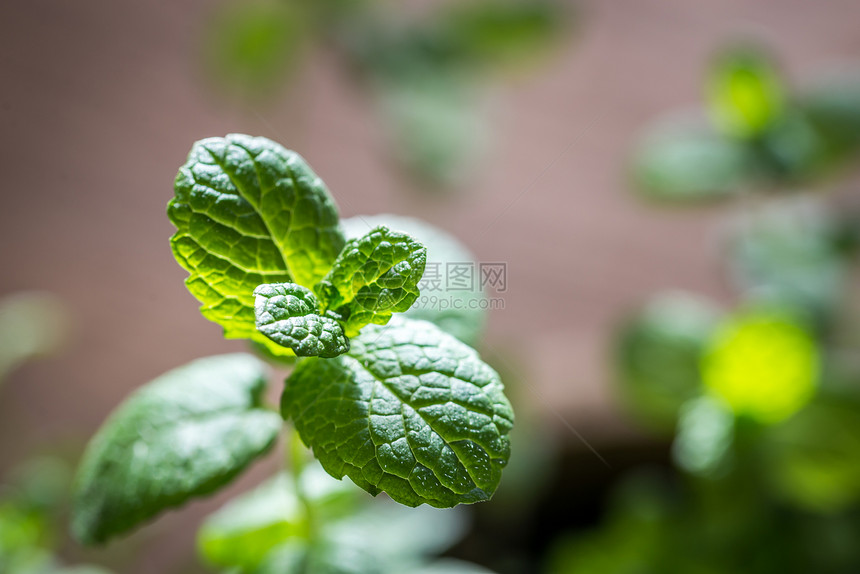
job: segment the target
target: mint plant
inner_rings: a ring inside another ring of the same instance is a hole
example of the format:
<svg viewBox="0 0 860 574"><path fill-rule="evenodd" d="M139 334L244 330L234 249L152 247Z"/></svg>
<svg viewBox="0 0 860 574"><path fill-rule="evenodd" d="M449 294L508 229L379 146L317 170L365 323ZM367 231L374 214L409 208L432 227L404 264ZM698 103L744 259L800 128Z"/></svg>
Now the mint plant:
<svg viewBox="0 0 860 574"><path fill-rule="evenodd" d="M7 574L109 574L108 570L92 565L67 565L58 555L62 544L57 530L67 497L71 469L66 461L56 457L43 455L25 460L0 479L0 572Z"/></svg>
<svg viewBox="0 0 860 574"><path fill-rule="evenodd" d="M347 240L336 207L325 185L300 156L267 139L239 134L197 141L175 179L175 193L167 212L177 230L170 243L178 263L189 272L185 285L201 304L201 314L223 328L226 339L245 339L266 355L295 365L285 384L279 411L264 402L268 376L265 362L247 353L208 357L173 370L140 388L115 411L89 444L78 471L72 515L72 533L82 543L101 543L129 531L166 510L221 489L272 448L286 420L296 427L291 452L294 486L302 482L303 445L310 447L324 470L336 479L346 477L373 496L383 491L396 502L413 507L424 504L442 508L488 500L495 491L509 456L513 412L497 373L469 346L430 321L411 318L407 312L420 296L419 284L428 258L428 247L407 233L378 224ZM305 506L304 538L312 538L314 502L297 486L296 498ZM292 536L288 527L271 546L276 546ZM259 545L262 539L254 535L239 544ZM240 563L239 571L255 571ZM309 550L299 562L311 560ZM440 325L452 325L450 315Z"/></svg>

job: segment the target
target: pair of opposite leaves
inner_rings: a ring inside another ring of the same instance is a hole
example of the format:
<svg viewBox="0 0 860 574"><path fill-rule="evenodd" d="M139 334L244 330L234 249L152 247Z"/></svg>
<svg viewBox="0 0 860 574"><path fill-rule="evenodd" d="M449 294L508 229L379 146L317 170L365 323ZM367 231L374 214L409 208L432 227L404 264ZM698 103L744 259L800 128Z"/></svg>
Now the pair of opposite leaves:
<svg viewBox="0 0 860 574"><path fill-rule="evenodd" d="M277 344L290 349L298 356L316 356L331 358L344 353L349 349L349 337L354 337L367 324L386 324L394 312L404 312L410 308L419 295L418 283L424 272L426 260L426 248L406 234L393 232L381 225L362 237L348 242L327 274L315 287L317 294L299 284L289 283L261 285L254 290L256 323L258 330Z"/></svg>
<svg viewBox="0 0 860 574"><path fill-rule="evenodd" d="M277 355L320 355L300 361L287 381L280 410L284 419L292 419L299 434L331 476L347 477L372 494L385 490L394 500L412 506L424 503L442 507L488 499L495 490L509 455L513 414L497 374L471 348L428 322L396 318L388 324L393 312L405 310L415 301L426 255L425 247L407 235L380 228L347 243L341 232L336 208L324 185L299 156L266 139L235 135L198 141L178 175L168 213L178 229L171 242L178 262L191 273L185 283L202 304L201 313L224 327L226 337L251 339ZM134 394L95 436L84 457L78 479L73 530L81 541L98 542L122 532L168 508L220 488L271 447L277 435L281 418L261 405L266 376L258 361L243 354L202 360L165 375Z"/></svg>

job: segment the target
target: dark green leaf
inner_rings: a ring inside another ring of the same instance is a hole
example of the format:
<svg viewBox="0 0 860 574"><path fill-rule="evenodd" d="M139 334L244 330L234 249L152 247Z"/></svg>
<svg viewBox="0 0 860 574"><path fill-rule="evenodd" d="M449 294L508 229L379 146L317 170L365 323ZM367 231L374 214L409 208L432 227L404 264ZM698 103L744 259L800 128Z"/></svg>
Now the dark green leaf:
<svg viewBox="0 0 860 574"><path fill-rule="evenodd" d="M115 411L89 444L79 468L73 505L72 532L82 543L98 543L125 532L167 509L179 506L192 498L208 494L225 485L274 444L282 422L277 414L261 407L261 396L265 386L265 366L251 355L237 354L201 359L167 373L138 390Z"/></svg>
<svg viewBox="0 0 860 574"><path fill-rule="evenodd" d="M288 379L282 401L283 416L292 418L303 441L312 448L325 469L336 478L347 476L373 495L383 490L396 501L413 507L423 503L443 507L488 500L496 489L509 456L509 434L514 415L497 374L479 358L475 351L430 323L395 316L387 327L370 326L352 341L351 352L331 360L309 359L302 362Z"/></svg>

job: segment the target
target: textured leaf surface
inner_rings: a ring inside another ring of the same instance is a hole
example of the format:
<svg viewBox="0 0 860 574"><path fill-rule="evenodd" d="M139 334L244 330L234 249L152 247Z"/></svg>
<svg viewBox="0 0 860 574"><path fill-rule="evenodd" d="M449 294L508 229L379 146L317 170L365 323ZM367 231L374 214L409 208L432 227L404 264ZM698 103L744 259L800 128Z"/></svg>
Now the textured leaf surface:
<svg viewBox="0 0 860 574"><path fill-rule="evenodd" d="M265 138L233 134L225 137L204 139L194 144L186 164L180 169L174 184L176 197L168 204L168 215L178 230L170 241L176 260L191 274L186 280L187 289L202 303L201 312L207 318L221 325L227 338L249 338L277 350L277 346L256 330L254 315L254 288L265 283L292 282L311 287L323 277L343 247L344 241L338 223L337 209L324 184L299 155Z"/></svg>
<svg viewBox="0 0 860 574"><path fill-rule="evenodd" d="M343 317L343 324L347 335L351 337L357 334L360 329L370 323L385 325L394 312L403 312L410 308L419 295L418 283L424 273L426 261L426 247L407 234L392 231L383 226L378 226L361 237L349 241L326 276L317 288L324 305Z"/></svg>
<svg viewBox="0 0 860 574"><path fill-rule="evenodd" d="M265 383L265 367L251 355L237 354L202 359L167 373L140 389L119 407L92 440L85 453L78 473L73 507L72 530L77 540L87 543L101 542L126 531L166 509L179 506L191 498L213 492L234 478L253 460L268 450L274 443L281 425L280 416L259 406Z"/></svg>
<svg viewBox="0 0 860 574"><path fill-rule="evenodd" d="M309 359L301 362L287 381L282 401L283 415L292 418L303 441L312 448L325 469L336 478L347 476L373 495L384 490L396 501L413 507L425 503L442 508L489 499L496 488L510 451L508 434L513 424L513 411L503 392L503 386L496 372L480 360L475 351L430 323L395 317L387 327L370 326L352 341L351 352L331 360Z"/></svg>
<svg viewBox="0 0 860 574"><path fill-rule="evenodd" d="M342 220L344 232L348 239L359 237L374 226L384 225L393 230L408 233L427 247L427 261L424 274L419 284L421 295L405 315L412 318L430 321L467 344L473 345L479 340L485 324L489 303L478 280L467 289L448 289L446 282L449 267L460 265L470 266L478 272L480 268L473 255L454 237L445 231L418 219L389 214L359 216Z"/></svg>
<svg viewBox="0 0 860 574"><path fill-rule="evenodd" d="M256 297L255 308L257 327L263 334L276 343L294 351L297 356L320 356L326 358L336 357L349 349L349 342L339 324L333 319L319 315L318 301L311 291L297 284L287 283L262 285L257 288L254 293Z"/></svg>

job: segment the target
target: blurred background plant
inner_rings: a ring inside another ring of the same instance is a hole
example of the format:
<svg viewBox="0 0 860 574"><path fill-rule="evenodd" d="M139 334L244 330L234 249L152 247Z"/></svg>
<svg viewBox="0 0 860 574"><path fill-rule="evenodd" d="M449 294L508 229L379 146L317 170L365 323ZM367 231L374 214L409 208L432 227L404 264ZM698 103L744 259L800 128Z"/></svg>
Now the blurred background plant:
<svg viewBox="0 0 860 574"><path fill-rule="evenodd" d="M28 361L46 357L58 352L69 336L70 321L67 307L55 296L46 292L19 292L0 298L0 385L14 369Z"/></svg>
<svg viewBox="0 0 860 574"><path fill-rule="evenodd" d="M106 571L94 566L63 566L55 555L65 542L65 516L72 471L71 465L60 456L43 455L33 457L21 463L0 479L0 571L4 574L106 574ZM29 361L43 359L61 351L70 336L70 318L67 306L53 294L45 292L20 292L0 298L0 386L14 369Z"/></svg>
<svg viewBox="0 0 860 574"><path fill-rule="evenodd" d="M840 70L796 90L787 83L773 55L761 45L747 41L731 44L716 54L709 66L704 87L705 99L704 109L679 112L659 121L644 134L634 154L631 171L638 189L645 197L669 201L697 201L720 198L756 190L788 193L810 185L827 188L860 151L860 70Z"/></svg>
<svg viewBox="0 0 860 574"><path fill-rule="evenodd" d="M860 100L856 75L837 76L794 95L785 84L766 49L747 43L724 48L711 63L705 88L710 123L681 124L662 121L645 135L632 160L637 189L649 198L686 203L742 195L723 234L724 272L736 292L736 306L727 310L697 294L678 292L659 294L629 318L616 335L617 394L629 413L656 436L671 442L671 465L636 467L618 481L600 526L560 539L546 563L550 574L608 573L809 572L845 573L860 570L860 426L860 299L858 234L860 227L856 183L837 179L857 162Z"/></svg>
<svg viewBox="0 0 860 574"><path fill-rule="evenodd" d="M228 97L253 107L279 100L292 83L301 82L302 62L322 47L334 53L342 69L368 92L378 115L387 127L392 156L427 189L442 189L460 186L471 176L492 139L485 90L486 82L503 76L522 75L549 53L573 21L571 4L548 0L473 0L446 3L425 9L408 9L373 0L225 0L215 7L204 40L203 58L209 82Z"/></svg>
<svg viewBox="0 0 860 574"><path fill-rule="evenodd" d="M393 574L403 572L417 572L423 574L491 574L481 567L452 559L434 560L434 556L454 544L465 532L464 514L456 510L439 510L426 507L411 509L386 500L373 501L350 482L333 480L315 461L303 461L307 450L295 437L291 473L278 475L242 496L231 501L207 519L198 533L198 547L202 559L217 571L256 574Z"/></svg>
<svg viewBox="0 0 860 574"><path fill-rule="evenodd" d="M52 456L34 457L21 464L0 481L0 572L7 574L109 574L106 570L92 565L63 566L55 554L65 545L65 513L72 470L71 466L61 458Z"/></svg>

